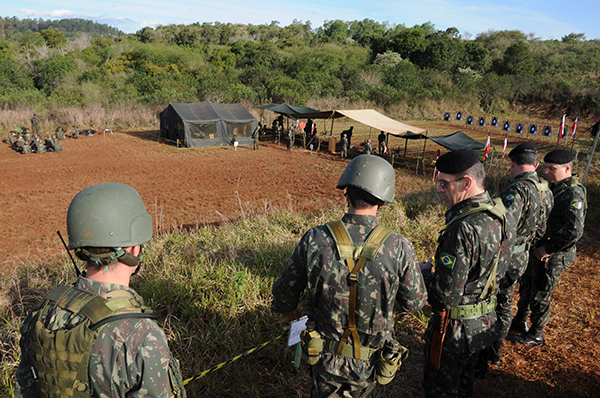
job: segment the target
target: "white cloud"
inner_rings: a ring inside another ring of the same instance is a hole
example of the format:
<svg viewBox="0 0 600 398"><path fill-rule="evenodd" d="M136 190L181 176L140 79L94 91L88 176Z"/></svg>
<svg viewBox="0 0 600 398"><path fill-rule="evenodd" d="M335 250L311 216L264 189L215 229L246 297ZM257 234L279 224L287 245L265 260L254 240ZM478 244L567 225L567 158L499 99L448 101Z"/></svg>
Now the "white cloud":
<svg viewBox="0 0 600 398"><path fill-rule="evenodd" d="M20 9L19 11L23 13L28 16L35 15L37 14L37 11L32 9Z"/></svg>
<svg viewBox="0 0 600 398"><path fill-rule="evenodd" d="M74 14L73 12L69 10L64 9L62 10L54 10L49 12L48 15L52 17L59 18L63 18L73 16Z"/></svg>

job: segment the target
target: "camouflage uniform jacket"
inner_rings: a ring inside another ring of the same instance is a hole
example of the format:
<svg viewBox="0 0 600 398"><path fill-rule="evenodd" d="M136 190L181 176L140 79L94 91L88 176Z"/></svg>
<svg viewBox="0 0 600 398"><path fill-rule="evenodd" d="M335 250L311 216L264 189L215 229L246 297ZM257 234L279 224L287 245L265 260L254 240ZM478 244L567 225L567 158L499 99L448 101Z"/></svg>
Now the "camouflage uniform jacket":
<svg viewBox="0 0 600 398"><path fill-rule="evenodd" d="M439 311L449 310L460 305L469 305L477 303L496 261L496 256L501 254L501 238L502 230L501 221L487 212L482 211L468 215L458 221L451 223L457 212L474 202L481 202L493 205L487 191L456 204L446 212L447 229L443 230L435 256L435 273L425 273L428 293L428 300L434 311L425 336L426 340L431 337L433 328L437 328L440 322ZM482 349L490 347L495 337L496 313L492 312L478 317L459 320L451 319L446 332L444 347L455 353L475 353ZM504 273L503 262L499 261L496 277L498 282Z"/></svg>
<svg viewBox="0 0 600 398"><path fill-rule="evenodd" d="M548 254L574 249L575 245L583 235L587 201L584 189L579 185L571 185L571 183L578 183L577 177L571 177L558 182L552 183L550 187L554 195L554 207L550 213L546 234L543 240L537 246L544 246Z"/></svg>
<svg viewBox="0 0 600 398"><path fill-rule="evenodd" d="M298 306L301 294L307 287L308 293L308 317L316 322L318 330L325 339L339 341L349 321L349 287L347 281L349 273L348 265L338 255L335 241L326 225L311 228L301 239L282 274L274 283L272 310L281 313L293 311ZM424 282L416 262L413 246L407 239L393 232L380 247L375 259L365 263L359 274L356 304L356 324L363 347L382 348L384 343L392 337L394 302L398 302L401 311L410 312L420 309L426 303L426 292ZM321 364L327 372L354 381L364 380L371 375L373 363L335 355L325 355ZM354 243L365 242L369 234L378 224L377 217L347 214L342 218Z"/></svg>
<svg viewBox="0 0 600 398"><path fill-rule="evenodd" d="M186 397L177 361L172 358L165 335L156 322L150 319L123 319L111 322L102 328L93 347L89 362L89 376L91 396L104 398L113 397L172 397L175 391L181 396ZM15 398L38 396L27 355L22 355L16 374ZM47 328L52 330L72 328L84 320L82 316L64 309L50 310L44 322ZM103 294L116 290L127 290L143 303L142 298L137 295L134 290L120 285L98 282L79 276L73 287L97 294ZM31 312L21 326L21 335L25 336L31 325ZM22 336L21 341L22 354L26 345Z"/></svg>
<svg viewBox="0 0 600 398"><path fill-rule="evenodd" d="M533 244L544 236L546 229L547 220L554 203L552 192L549 190L543 193L539 191L534 182L541 182L536 172L532 171L522 173L513 178L508 186L501 195L502 200L508 212L507 219L509 225L516 229L516 240L515 245L520 246L524 244Z"/></svg>

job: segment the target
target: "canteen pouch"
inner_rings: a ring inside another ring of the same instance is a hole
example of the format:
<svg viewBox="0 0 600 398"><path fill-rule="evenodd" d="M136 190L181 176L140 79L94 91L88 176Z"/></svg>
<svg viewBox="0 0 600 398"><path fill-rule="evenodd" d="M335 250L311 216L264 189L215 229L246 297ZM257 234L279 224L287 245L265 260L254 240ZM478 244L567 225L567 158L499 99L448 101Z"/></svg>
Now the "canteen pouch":
<svg viewBox="0 0 600 398"><path fill-rule="evenodd" d="M379 351L375 368L375 374L377 383L383 385L389 384L394 378L403 361L408 357L408 348L399 345L398 351L390 355L385 349Z"/></svg>
<svg viewBox="0 0 600 398"><path fill-rule="evenodd" d="M321 358L324 345L324 341L318 331L306 329L300 333L301 340L302 354L303 359L310 365L314 365L318 363Z"/></svg>

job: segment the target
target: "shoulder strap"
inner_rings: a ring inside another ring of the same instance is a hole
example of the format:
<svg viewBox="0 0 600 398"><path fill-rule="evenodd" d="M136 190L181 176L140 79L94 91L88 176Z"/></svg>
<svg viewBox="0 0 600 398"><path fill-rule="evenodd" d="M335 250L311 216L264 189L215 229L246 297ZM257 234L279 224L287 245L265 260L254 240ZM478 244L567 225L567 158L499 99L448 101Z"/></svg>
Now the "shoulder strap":
<svg viewBox="0 0 600 398"><path fill-rule="evenodd" d="M361 359L361 343L355 323L356 315L356 298L358 282L358 274L367 260L373 260L382 244L393 231L380 225L379 225L372 230L365 243L360 249L360 257L356 263L354 261L354 245L345 225L341 220L326 223L326 225L333 235L341 259L345 259L350 272L348 279L350 297L349 298L349 321L347 326L337 348L336 355L342 355L343 350L347 342L349 335L352 334L355 359Z"/></svg>
<svg viewBox="0 0 600 398"><path fill-rule="evenodd" d="M583 190L584 196L584 211L587 211L588 206L587 199L587 191L584 185L580 183L580 182L577 176L573 176L568 182L563 182L557 187L557 191L554 195L554 199L558 197L568 190L570 188L575 186L579 186Z"/></svg>
<svg viewBox="0 0 600 398"><path fill-rule="evenodd" d="M492 289L491 295L494 296L497 290L497 270L502 247L506 241L506 218L507 210L502 201L501 198L493 198L494 206L487 203L475 202L466 208L461 210L446 226L440 233L440 237L448 226L469 215L479 212L486 211L501 221L501 236L500 249L496 256L493 268L479 297L481 301L486 297L491 285Z"/></svg>
<svg viewBox="0 0 600 398"><path fill-rule="evenodd" d="M77 313L90 321L92 330L99 328L98 323L106 324L112 320L128 318L157 318L150 308L145 306L143 303L135 299L131 293L125 290L118 290L112 291L103 295L99 295L69 286L62 285L46 295L45 300L56 302L59 306L72 312Z"/></svg>
<svg viewBox="0 0 600 398"><path fill-rule="evenodd" d="M522 179L530 182L535 185L538 191L541 192L545 192L549 190L549 185L547 181L543 179L539 178L539 181L531 175L529 175Z"/></svg>
<svg viewBox="0 0 600 398"><path fill-rule="evenodd" d="M502 233L503 239L506 229L506 218L507 210L500 198L493 198L494 206L487 203L478 202L474 202L458 212L450 221L441 232L442 235L447 227L469 215L480 212L484 211L488 212L497 218L502 221Z"/></svg>

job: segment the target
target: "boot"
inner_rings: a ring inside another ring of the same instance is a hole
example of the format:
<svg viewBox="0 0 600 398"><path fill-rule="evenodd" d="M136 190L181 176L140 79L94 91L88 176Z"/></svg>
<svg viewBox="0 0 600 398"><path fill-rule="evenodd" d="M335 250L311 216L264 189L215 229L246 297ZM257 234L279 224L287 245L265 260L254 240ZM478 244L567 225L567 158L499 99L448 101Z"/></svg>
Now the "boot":
<svg viewBox="0 0 600 398"><path fill-rule="evenodd" d="M500 366L502 363L500 357L501 350L503 343L503 339L498 339L498 340L494 342L492 347L489 350L489 360L492 365L496 366Z"/></svg>
<svg viewBox="0 0 600 398"><path fill-rule="evenodd" d="M517 334L524 334L528 332L529 328L527 324L527 319L530 313L528 310L527 312L523 311L523 312L519 310L516 315L513 319L510 327L509 332Z"/></svg>

